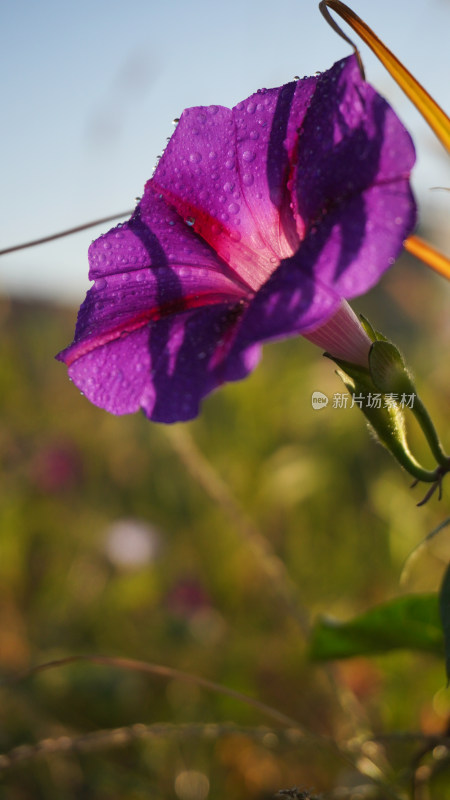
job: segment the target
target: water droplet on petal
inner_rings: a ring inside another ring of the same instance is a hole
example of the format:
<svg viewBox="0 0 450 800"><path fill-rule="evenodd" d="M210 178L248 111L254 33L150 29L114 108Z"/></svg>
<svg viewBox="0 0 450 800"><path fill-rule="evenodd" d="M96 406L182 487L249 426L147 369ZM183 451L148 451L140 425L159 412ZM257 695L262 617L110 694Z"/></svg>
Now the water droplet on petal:
<svg viewBox="0 0 450 800"><path fill-rule="evenodd" d="M254 160L255 158L255 154L253 151L247 150L245 151L244 151L242 155L242 159L246 162L250 162Z"/></svg>
<svg viewBox="0 0 450 800"><path fill-rule="evenodd" d="M228 205L228 210L230 213L231 214L235 214L239 212L240 208L238 204L233 202Z"/></svg>
<svg viewBox="0 0 450 800"><path fill-rule="evenodd" d="M202 160L202 156L201 153L197 152L194 152L190 154L189 159L191 163L198 163Z"/></svg>
<svg viewBox="0 0 450 800"><path fill-rule="evenodd" d="M103 289L107 287L107 283L106 279L102 278L99 278L95 280L95 288L99 290Z"/></svg>
<svg viewBox="0 0 450 800"><path fill-rule="evenodd" d="M250 186L254 183L254 178L252 174L250 173L244 173L242 177L242 181L245 186Z"/></svg>

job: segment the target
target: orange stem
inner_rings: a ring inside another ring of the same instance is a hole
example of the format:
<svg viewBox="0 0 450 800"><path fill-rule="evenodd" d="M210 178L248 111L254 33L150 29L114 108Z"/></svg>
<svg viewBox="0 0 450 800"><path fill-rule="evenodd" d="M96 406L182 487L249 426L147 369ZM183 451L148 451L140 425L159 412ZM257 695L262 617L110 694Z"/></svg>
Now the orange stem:
<svg viewBox="0 0 450 800"><path fill-rule="evenodd" d="M450 280L450 259L419 237L415 236L410 236L404 243L405 249L417 258L421 260L428 266L441 275Z"/></svg>

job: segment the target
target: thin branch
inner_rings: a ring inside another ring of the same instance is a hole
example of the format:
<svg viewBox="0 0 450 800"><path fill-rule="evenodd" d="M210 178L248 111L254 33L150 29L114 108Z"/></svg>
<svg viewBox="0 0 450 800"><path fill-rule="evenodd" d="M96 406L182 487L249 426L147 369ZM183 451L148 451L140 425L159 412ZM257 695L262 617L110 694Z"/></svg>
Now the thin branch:
<svg viewBox="0 0 450 800"><path fill-rule="evenodd" d="M113 221L117 219L129 216L133 212L129 210L128 211L98 219L94 221L87 223L50 235L34 240L0 250L0 256L42 244L77 233L102 224Z"/></svg>
<svg viewBox="0 0 450 800"><path fill-rule="evenodd" d="M345 34L332 17L328 10L328 3L324 0L319 3L319 9L322 15L333 30L345 41L351 46L357 59L362 79L365 80L365 72L361 56L359 50L353 41Z"/></svg>
<svg viewBox="0 0 450 800"><path fill-rule="evenodd" d="M361 767L353 752L342 746L333 738L314 733L303 726L296 720L263 703L252 697L199 676L166 666L127 658L90 655L76 655L41 664L0 683L11 686L42 672L82 662L100 666L106 666L183 681L199 686L204 689L230 697L251 707L271 718L285 727L272 731L265 729L265 734L270 732L297 746L299 743L316 747L329 748L351 768L361 775L368 774ZM171 726L167 724L145 726L139 725L130 726L131 738L126 732L128 728L121 728L114 732L111 739L111 731L99 731L76 738L75 749L82 749L83 743L87 742L87 749L96 742L96 736L101 747L110 744L120 745L137 736L137 731L143 731L144 736L148 730L150 735L163 735L168 732L176 732L178 725ZM71 737L63 736L55 740L46 739L34 745L23 745L0 757L0 770L9 768L17 762L31 758L39 754L74 749ZM198 726L198 731L211 731L217 730L217 735L221 735L225 728L222 724L205 727L204 723ZM194 724L179 727L187 732L196 730ZM389 786L384 786L386 791L390 797L398 799Z"/></svg>
<svg viewBox="0 0 450 800"><path fill-rule="evenodd" d="M126 658L91 655L75 655L41 664L13 678L14 683L42 672L76 663L83 662L101 666L106 666L178 680L196 685L207 690L227 696L252 707L286 727L301 729L298 721L249 696L225 686L193 674L163 665ZM314 736L305 730L303 735Z"/></svg>
<svg viewBox="0 0 450 800"><path fill-rule="evenodd" d="M310 627L308 615L301 602L297 588L281 559L275 554L267 540L248 517L224 481L211 463L200 450L186 428L177 427L165 427L165 432L173 448L191 475L199 484L210 498L223 510L239 533L243 541L249 546L269 580L268 585L281 599L289 612L299 625L305 637L309 635Z"/></svg>
<svg viewBox="0 0 450 800"><path fill-rule="evenodd" d="M268 586L280 599L289 613L296 621L306 639L310 636L310 625L308 613L301 601L298 590L284 563L274 552L270 544L250 519L214 466L201 451L193 438L185 427L173 426L163 429L178 456L189 472L212 500L219 506L232 522L233 528L238 531L241 539L251 550L268 579ZM355 727L366 727L366 716L358 700L348 687L344 689L336 678L333 665L325 665L322 670L329 683L330 689L341 707L346 718L351 719Z"/></svg>

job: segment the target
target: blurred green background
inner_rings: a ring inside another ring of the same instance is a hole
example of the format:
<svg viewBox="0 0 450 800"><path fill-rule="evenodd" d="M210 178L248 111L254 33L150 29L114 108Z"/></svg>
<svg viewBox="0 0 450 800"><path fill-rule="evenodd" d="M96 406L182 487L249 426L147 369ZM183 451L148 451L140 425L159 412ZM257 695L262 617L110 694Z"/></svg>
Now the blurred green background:
<svg viewBox="0 0 450 800"><path fill-rule="evenodd" d="M247 381L225 387L205 401L201 416L192 423L165 428L137 415L115 419L81 397L53 355L72 339L76 310L5 298L0 303L1 460L0 537L0 753L44 741L39 754L23 749L0 761L0 797L15 800L141 800L262 800L295 785L336 797L389 797L374 785L370 794L335 792L336 786L358 786L358 777L334 747L366 735L407 731L441 734L446 728L449 709L443 660L431 655L403 652L324 665L309 661L307 629L321 612L345 619L407 591L437 591L447 551L420 553L399 582L408 555L448 514L449 487L422 508L415 508L426 490L409 488L410 480L371 438L358 410L310 407L312 391L344 392L331 363L303 338L265 346L263 362ZM445 443L450 448L448 361L448 284L404 256L373 293L354 305L402 349ZM136 673L119 666L77 663L13 681L13 677L43 662L83 654L139 659L183 670L247 694L285 714L312 733L302 739L253 707L183 680ZM395 781L410 762L418 743L388 741L360 767L373 776ZM448 779L431 797L449 798ZM147 726L168 722L169 730L133 728L137 723ZM94 731L127 728L94 741ZM419 452L425 449L413 426L412 435Z"/></svg>

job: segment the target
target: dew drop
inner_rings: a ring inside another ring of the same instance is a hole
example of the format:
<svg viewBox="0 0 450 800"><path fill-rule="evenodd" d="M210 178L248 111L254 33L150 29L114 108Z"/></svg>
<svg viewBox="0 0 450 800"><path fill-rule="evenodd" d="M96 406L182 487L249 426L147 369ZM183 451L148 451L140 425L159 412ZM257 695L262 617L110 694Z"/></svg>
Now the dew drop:
<svg viewBox="0 0 450 800"><path fill-rule="evenodd" d="M106 279L102 278L99 278L95 280L95 288L99 290L104 289L107 287L107 283Z"/></svg>
<svg viewBox="0 0 450 800"><path fill-rule="evenodd" d="M246 163L252 162L255 158L255 154L253 151L247 150L243 152L242 158Z"/></svg>
<svg viewBox="0 0 450 800"><path fill-rule="evenodd" d="M233 202L228 205L228 210L230 214L236 214L239 212L240 208L238 204Z"/></svg>
<svg viewBox="0 0 450 800"><path fill-rule="evenodd" d="M202 156L201 153L197 152L194 152L190 154L189 159L191 163L198 163L202 160Z"/></svg>
<svg viewBox="0 0 450 800"><path fill-rule="evenodd" d="M255 103L251 102L247 105L246 111L247 109L247 113L252 114L254 114L256 109L256 107Z"/></svg>
<svg viewBox="0 0 450 800"><path fill-rule="evenodd" d="M250 186L252 185L254 181L254 177L252 173L244 173L242 177L242 181L245 186Z"/></svg>

